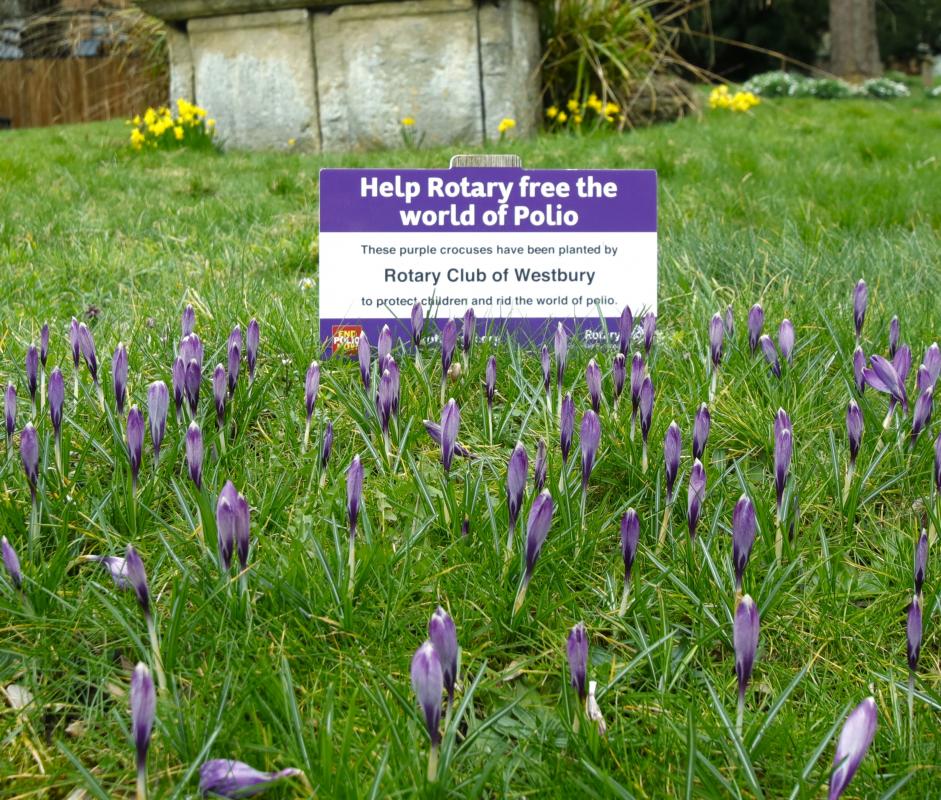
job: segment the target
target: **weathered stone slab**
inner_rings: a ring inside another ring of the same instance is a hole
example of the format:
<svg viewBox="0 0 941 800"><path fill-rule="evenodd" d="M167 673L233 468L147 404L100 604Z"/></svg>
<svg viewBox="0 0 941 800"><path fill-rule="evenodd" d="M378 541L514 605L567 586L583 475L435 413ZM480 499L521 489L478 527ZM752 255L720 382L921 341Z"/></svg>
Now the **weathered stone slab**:
<svg viewBox="0 0 941 800"><path fill-rule="evenodd" d="M194 73L194 67L189 38L185 32L169 25L166 28L167 43L169 48L170 64L169 96L170 108L175 110L174 104L177 99L182 98L192 102L195 98Z"/></svg>
<svg viewBox="0 0 941 800"><path fill-rule="evenodd" d="M310 13L304 9L253 14L241 14L190 20L187 27L193 59L195 99L215 119L218 135L226 146L249 149L285 149L293 139L296 146L314 150L321 148L317 110L315 65L312 44Z"/></svg>

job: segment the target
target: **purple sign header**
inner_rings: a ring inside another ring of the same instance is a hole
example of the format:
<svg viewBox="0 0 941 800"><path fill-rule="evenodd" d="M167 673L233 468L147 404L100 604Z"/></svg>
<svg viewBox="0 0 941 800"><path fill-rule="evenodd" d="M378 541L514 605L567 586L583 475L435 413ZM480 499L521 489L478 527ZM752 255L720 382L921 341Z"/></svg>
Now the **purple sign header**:
<svg viewBox="0 0 941 800"><path fill-rule="evenodd" d="M435 170L347 169L322 169L320 175L320 232L545 232L656 232L656 172L651 170L528 170L504 168L456 168Z"/></svg>

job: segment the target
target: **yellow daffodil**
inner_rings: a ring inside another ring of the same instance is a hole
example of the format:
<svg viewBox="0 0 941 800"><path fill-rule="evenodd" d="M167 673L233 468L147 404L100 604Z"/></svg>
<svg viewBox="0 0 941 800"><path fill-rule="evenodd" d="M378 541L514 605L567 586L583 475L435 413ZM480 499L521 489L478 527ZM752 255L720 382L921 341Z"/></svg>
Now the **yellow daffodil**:
<svg viewBox="0 0 941 800"><path fill-rule="evenodd" d="M498 133L503 134L512 129L516 126L515 120L511 118L503 118L498 125Z"/></svg>
<svg viewBox="0 0 941 800"><path fill-rule="evenodd" d="M568 117L567 113L564 111L559 111L557 118L558 123L564 123L567 121Z"/></svg>
<svg viewBox="0 0 941 800"><path fill-rule="evenodd" d="M401 125L405 127L411 127L415 125L415 120L411 116L407 116L401 119Z"/></svg>
<svg viewBox="0 0 941 800"><path fill-rule="evenodd" d="M583 119L582 115L580 114L575 114L573 117L573 121L576 126L580 125L582 123Z"/></svg>
<svg viewBox="0 0 941 800"><path fill-rule="evenodd" d="M554 119L558 117L559 110L555 105L551 105L546 111L546 116L550 119Z"/></svg>
<svg viewBox="0 0 941 800"><path fill-rule="evenodd" d="M173 130L176 141L182 141L184 136L184 129L180 126L174 126Z"/></svg>
<svg viewBox="0 0 941 800"><path fill-rule="evenodd" d="M574 113L578 112L580 106L578 101L574 97L567 102L567 108L569 112Z"/></svg>

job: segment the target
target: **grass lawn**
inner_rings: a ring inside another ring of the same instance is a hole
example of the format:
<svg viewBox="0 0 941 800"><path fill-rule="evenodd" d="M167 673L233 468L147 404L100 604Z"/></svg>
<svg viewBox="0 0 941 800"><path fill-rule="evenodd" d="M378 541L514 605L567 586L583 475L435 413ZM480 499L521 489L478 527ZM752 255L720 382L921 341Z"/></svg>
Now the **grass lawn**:
<svg viewBox="0 0 941 800"><path fill-rule="evenodd" d="M744 115L719 112L625 135L549 136L510 146L529 167L656 168L660 177L660 305L656 344L648 366L656 388L649 472L641 472L640 440L630 441L629 403L614 411L610 388L611 353L572 348L565 380L580 415L587 406L584 365L594 355L605 373L601 455L590 480L586 529L580 530L577 466L561 493L557 426L542 414L539 358L510 344L499 347L494 443L487 440L481 384L490 345L479 345L453 394L463 409L459 439L479 457L457 460L451 488L471 521L466 540L442 517L442 467L420 420L441 416L435 371L426 383L403 353L401 416L389 465L355 363L327 362L311 436L316 444L329 417L336 430L325 487L318 488L316 446L302 454L304 370L318 354L316 291L300 289L301 278L317 275L317 170L323 166L444 166L451 152L430 150L319 157L296 154L132 153L122 123L0 133L0 380L18 384L18 431L30 417L23 354L45 320L52 326L49 361L65 373L67 478L55 469L49 415L37 420L42 454L39 537L29 545L30 492L18 456L0 459L0 528L21 554L28 603L0 580L0 684L27 687L34 702L18 713L0 699L0 798L64 797L78 785L99 798L132 796L135 768L126 692L133 664L152 659L137 600L80 555L119 554L133 541L146 564L170 691L159 699L149 763L152 798L194 796L197 768L207 758L237 758L261 768L301 767L319 797L453 796L824 797L837 733L847 710L871 694L879 707L879 730L847 797L938 798L941 784L941 560L934 546L925 583L923 645L910 726L905 621L912 590L913 548L930 492L936 421L909 452L910 415L880 436L888 398L868 389L859 401L867 423L855 481L844 499L846 405L853 393L851 288L863 276L871 289L862 345L867 353L886 353L889 319L897 314L914 359L909 392L926 346L941 337L941 101L771 101ZM262 326L258 379L236 391L226 452L215 453L211 386L204 381L200 418L208 445L203 485L212 499L230 478L253 508L248 608L200 538L197 492L185 474L182 428L170 417L162 461L154 472L148 436L137 503L132 500L121 422L110 398L110 356L120 339L129 348L132 401L145 408L147 383L169 379L183 306L190 302L206 349L204 376L221 360L230 327L256 316ZM461 725L446 737L438 787L425 785L428 740L409 686L409 664L438 602L451 611L462 648ZM549 442L549 479L557 509L522 612L510 618L520 570L516 558L503 580L506 461L518 438L533 456L540 436ZM761 637L740 740L736 735L730 514L743 490L755 500L760 531L744 581L761 611ZM709 393L707 322L731 303L737 321L715 397L705 462L708 484L699 537L691 547L684 520L692 414ZM790 412L796 442L788 505L801 511L782 563L774 561L773 416L780 406ZM584 718L576 735L565 654L566 632L582 619L590 639L589 668L609 730L603 739ZM769 334L788 316L797 328L796 354L779 381L747 349L744 317L754 302L764 305ZM96 339L108 411L102 414L83 366L80 402L72 401L68 322L73 314L88 322ZM346 592L345 469L358 452L367 468L354 593ZM664 506L662 442L674 418L684 433L678 499L665 547L656 544ZM630 607L620 619L619 519L629 505L641 515L641 537ZM305 797L303 784L292 780L271 791L274 797Z"/></svg>

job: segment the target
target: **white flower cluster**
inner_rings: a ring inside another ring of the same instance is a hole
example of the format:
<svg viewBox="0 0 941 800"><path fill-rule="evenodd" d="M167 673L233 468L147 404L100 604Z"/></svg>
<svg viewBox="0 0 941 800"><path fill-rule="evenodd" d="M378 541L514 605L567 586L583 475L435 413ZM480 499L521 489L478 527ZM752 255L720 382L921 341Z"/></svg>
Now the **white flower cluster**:
<svg viewBox="0 0 941 800"><path fill-rule="evenodd" d="M754 76L744 84L743 89L763 97L815 97L821 99L841 99L855 97L867 97L881 99L891 99L910 96L910 92L906 84L886 78L877 78L868 80L857 86L835 78L810 78L797 74L781 71L773 71Z"/></svg>

